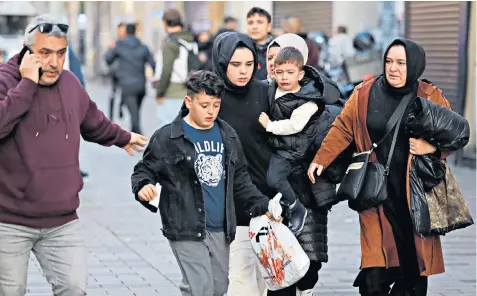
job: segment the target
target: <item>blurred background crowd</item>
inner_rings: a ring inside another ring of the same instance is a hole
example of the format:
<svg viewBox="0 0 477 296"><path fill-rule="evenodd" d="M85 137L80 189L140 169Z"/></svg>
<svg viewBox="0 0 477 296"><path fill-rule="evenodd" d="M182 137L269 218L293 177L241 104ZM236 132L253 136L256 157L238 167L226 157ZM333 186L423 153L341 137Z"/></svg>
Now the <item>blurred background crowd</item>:
<svg viewBox="0 0 477 296"><path fill-rule="evenodd" d="M0 1L0 63L21 50L24 30L32 16L46 13L62 15L70 27L70 48L76 53L86 79L109 79L111 71L104 59L104 54L120 34L120 24L136 23L136 35L156 57L167 34L164 30L162 19L164 11L169 8L175 8L180 12L187 28L192 33L199 48L201 60L206 62L210 59L213 40L219 33L230 30L259 35L251 37L260 45L259 38L264 39L263 43L284 33L294 33L304 37L310 50L309 64L321 70L338 83L344 96L350 93L356 84L370 76L381 74L382 50L395 38L401 36L416 40L425 48L427 55L427 67L423 77L433 82L441 88L455 111L465 116L474 128L475 124L476 79L475 26L476 2L456 1L443 2L437 1L352 1L252 1L248 2L228 1L52 1ZM264 34L258 26L255 33L250 32L251 24L247 24L247 12L253 7L262 8L270 14L270 23L266 24ZM456 162L475 166L476 144L474 136L468 146L456 156ZM153 81L152 69L148 69L147 76Z"/></svg>

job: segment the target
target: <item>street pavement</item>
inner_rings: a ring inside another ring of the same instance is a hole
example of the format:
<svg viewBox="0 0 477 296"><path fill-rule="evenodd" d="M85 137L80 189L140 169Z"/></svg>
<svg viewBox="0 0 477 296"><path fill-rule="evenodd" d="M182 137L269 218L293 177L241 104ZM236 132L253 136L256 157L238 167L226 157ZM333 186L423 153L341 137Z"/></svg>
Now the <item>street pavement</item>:
<svg viewBox="0 0 477 296"><path fill-rule="evenodd" d="M141 155L130 157L121 149L114 147L108 148L85 142L81 146L80 161L82 168L90 173L90 178L80 194L81 202L79 214L84 229L89 255L88 259L89 273L88 295L143 296L163 295L168 296L179 296L180 272L168 243L161 233L160 215L151 213L134 200L130 187L130 176ZM358 215L347 207L345 202L334 207L329 216L329 263L325 264L319 275L320 279L315 289L315 295L329 296L334 295L343 296L360 295L352 285L360 264L359 226ZM430 277L428 296L476 295L476 227L472 226L462 230L455 231L442 238L446 268L446 273ZM476 217L476 171L468 168L454 168L454 172L474 217ZM28 275L28 296L51 296L51 289L42 275L38 262L31 256ZM153 92L150 90L142 108L142 126L146 135L151 136L158 122L156 115L156 105ZM108 82L89 82L88 89L91 97L106 114L110 88ZM129 122L127 118L117 122L124 128L129 129Z"/></svg>

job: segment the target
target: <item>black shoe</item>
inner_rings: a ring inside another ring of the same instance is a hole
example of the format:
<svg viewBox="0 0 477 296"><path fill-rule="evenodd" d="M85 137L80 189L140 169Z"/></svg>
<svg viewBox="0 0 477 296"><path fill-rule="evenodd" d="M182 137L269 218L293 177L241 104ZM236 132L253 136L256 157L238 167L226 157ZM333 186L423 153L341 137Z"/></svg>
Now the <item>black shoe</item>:
<svg viewBox="0 0 477 296"><path fill-rule="evenodd" d="M307 211L305 207L301 204L299 200L297 199L294 204L290 205L289 210L289 215L288 226L289 228L295 236L299 235L303 228L305 223L305 219L307 215Z"/></svg>
<svg viewBox="0 0 477 296"><path fill-rule="evenodd" d="M89 174L87 172L80 170L82 178L84 179L89 177Z"/></svg>

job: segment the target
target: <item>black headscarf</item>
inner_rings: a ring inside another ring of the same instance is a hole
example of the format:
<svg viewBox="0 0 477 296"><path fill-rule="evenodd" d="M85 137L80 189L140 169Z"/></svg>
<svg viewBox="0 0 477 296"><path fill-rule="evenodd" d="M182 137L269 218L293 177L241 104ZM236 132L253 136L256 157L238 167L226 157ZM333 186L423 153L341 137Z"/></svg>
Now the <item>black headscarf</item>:
<svg viewBox="0 0 477 296"><path fill-rule="evenodd" d="M213 73L215 73L224 81L226 88L234 92L246 92L250 86L250 82L244 86L237 86L230 81L227 76L227 69L230 61L235 51L239 47L244 47L251 50L254 58L254 69L252 74L252 78L257 68L258 63L256 46L254 42L251 38L244 34L236 32L224 32L217 37L214 41L212 52Z"/></svg>
<svg viewBox="0 0 477 296"><path fill-rule="evenodd" d="M422 46L416 42L406 39L402 38L398 38L393 41L387 48L384 54L383 74L384 86L385 90L389 95L396 96L403 96L412 92L416 92L418 85L418 80L423 73L425 69L426 65L426 59L425 52ZM386 62L386 58L390 48L397 45L400 45L404 47L406 53L407 75L406 83L402 88L396 88L391 86L387 80L385 72Z"/></svg>

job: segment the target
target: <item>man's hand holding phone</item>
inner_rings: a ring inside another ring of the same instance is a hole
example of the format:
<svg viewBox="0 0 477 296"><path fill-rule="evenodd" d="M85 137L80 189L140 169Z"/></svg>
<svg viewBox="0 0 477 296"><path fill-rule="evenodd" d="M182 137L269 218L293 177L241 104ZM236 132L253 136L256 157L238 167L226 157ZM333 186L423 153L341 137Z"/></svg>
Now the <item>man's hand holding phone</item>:
<svg viewBox="0 0 477 296"><path fill-rule="evenodd" d="M40 69L42 64L41 63L40 57L38 55L32 54L28 51L27 50L21 62L19 69L20 73L23 78L27 78L31 80L36 83L40 82L39 81L39 75Z"/></svg>

